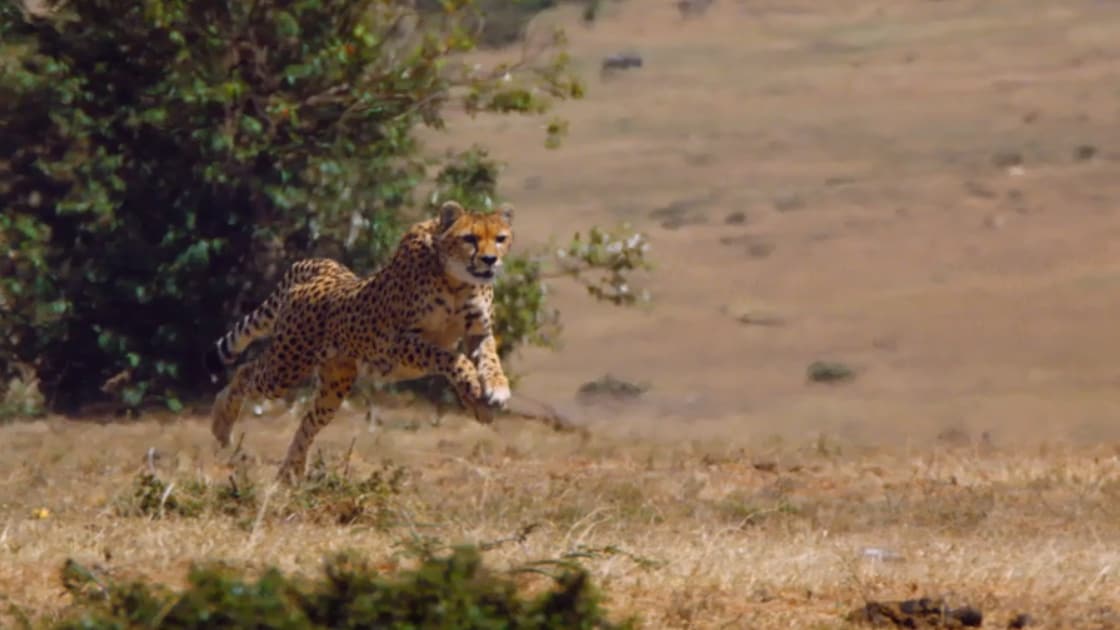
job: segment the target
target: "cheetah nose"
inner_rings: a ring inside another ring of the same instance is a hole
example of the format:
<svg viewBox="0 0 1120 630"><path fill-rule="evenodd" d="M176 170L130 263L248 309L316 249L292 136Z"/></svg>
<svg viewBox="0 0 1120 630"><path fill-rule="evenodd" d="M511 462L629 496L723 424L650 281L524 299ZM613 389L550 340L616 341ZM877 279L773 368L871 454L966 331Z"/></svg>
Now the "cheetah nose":
<svg viewBox="0 0 1120 630"><path fill-rule="evenodd" d="M489 255L480 256L480 260L485 264L489 266L493 266L497 260L497 256Z"/></svg>

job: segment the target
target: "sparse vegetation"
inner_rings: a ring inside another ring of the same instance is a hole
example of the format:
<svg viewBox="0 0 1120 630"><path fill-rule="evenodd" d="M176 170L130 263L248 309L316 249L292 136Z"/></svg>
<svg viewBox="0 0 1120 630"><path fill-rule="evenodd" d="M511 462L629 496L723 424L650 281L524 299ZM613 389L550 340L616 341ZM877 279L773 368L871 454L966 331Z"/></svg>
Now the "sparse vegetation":
<svg viewBox="0 0 1120 630"><path fill-rule="evenodd" d="M617 71L626 70L632 68L639 68L643 66L644 60L638 53L632 52L621 52L604 57L601 63L601 75L605 77L610 75Z"/></svg>
<svg viewBox="0 0 1120 630"><path fill-rule="evenodd" d="M980 627L983 623L983 613L972 606L951 607L945 600L929 598L886 602L870 602L848 614L848 620L858 624L864 624L876 627L921 628L953 628Z"/></svg>
<svg viewBox="0 0 1120 630"><path fill-rule="evenodd" d="M46 413L46 404L45 399L40 389L39 379L33 367L27 364L18 362L11 365L13 374L0 388L0 421L16 418L40 417Z"/></svg>
<svg viewBox="0 0 1120 630"><path fill-rule="evenodd" d="M810 364L807 369L807 377L810 382L821 383L835 383L847 381L853 379L857 372L851 367L843 362L818 360Z"/></svg>
<svg viewBox="0 0 1120 630"><path fill-rule="evenodd" d="M606 374L598 379L585 383L578 389L578 394L581 399L590 402L598 400L624 400L637 398L649 389L649 384L635 383L621 379L610 374Z"/></svg>
<svg viewBox="0 0 1120 630"><path fill-rule="evenodd" d="M359 479L352 479L347 461L328 466L321 453L311 464L305 481L295 488L263 488L252 477L244 465L236 466L226 480L215 482L202 478L164 480L153 470L144 470L137 475L130 490L117 498L114 512L121 517L143 517L149 519L231 516L241 528L259 527L262 522L277 519L287 521L298 520L316 524L360 525L386 529L394 523L394 501L400 500L407 478L408 470L388 463ZM277 492L281 495L266 501L264 495Z"/></svg>

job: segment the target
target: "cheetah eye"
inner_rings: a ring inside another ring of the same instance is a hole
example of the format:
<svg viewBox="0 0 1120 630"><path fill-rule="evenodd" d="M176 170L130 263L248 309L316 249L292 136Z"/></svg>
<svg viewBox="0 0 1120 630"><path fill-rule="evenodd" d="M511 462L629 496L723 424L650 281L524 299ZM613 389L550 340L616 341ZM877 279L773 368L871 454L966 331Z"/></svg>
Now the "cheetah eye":
<svg viewBox="0 0 1120 630"><path fill-rule="evenodd" d="M471 245L477 245L478 239L476 235L472 234L469 234L462 237L463 241Z"/></svg>
<svg viewBox="0 0 1120 630"><path fill-rule="evenodd" d="M504 234L500 234L496 236L496 242L500 244L506 242L506 241L508 237Z"/></svg>

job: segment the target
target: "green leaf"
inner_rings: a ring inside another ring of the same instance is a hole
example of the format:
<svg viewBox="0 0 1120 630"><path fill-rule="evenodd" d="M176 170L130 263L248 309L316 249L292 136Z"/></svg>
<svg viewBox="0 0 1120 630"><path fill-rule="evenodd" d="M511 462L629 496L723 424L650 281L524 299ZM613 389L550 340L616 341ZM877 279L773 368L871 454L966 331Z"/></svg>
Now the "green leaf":
<svg viewBox="0 0 1120 630"><path fill-rule="evenodd" d="M141 118L143 122L150 125L157 126L164 124L166 122L168 113L166 108L160 107L146 109L141 115Z"/></svg>
<svg viewBox="0 0 1120 630"><path fill-rule="evenodd" d="M169 395L165 400L165 404L170 411L177 413L183 411L183 405L179 399L173 396Z"/></svg>
<svg viewBox="0 0 1120 630"><path fill-rule="evenodd" d="M241 127L249 134L255 136L261 135L263 131L263 127L260 121L250 116L243 116L241 120Z"/></svg>
<svg viewBox="0 0 1120 630"><path fill-rule="evenodd" d="M299 37L300 29L299 23L291 13L284 11L275 11L273 18L276 22L277 34L282 37L291 38Z"/></svg>
<svg viewBox="0 0 1120 630"><path fill-rule="evenodd" d="M128 385L122 388L121 393L121 400L128 408L136 408L140 406L143 401L146 391L146 387L141 384L136 385Z"/></svg>

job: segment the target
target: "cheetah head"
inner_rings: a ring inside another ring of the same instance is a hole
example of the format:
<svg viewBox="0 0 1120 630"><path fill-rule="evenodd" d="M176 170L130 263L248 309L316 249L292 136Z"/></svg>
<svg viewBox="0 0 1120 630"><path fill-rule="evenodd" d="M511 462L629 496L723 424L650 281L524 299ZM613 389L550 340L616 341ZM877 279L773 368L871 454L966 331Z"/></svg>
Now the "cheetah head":
<svg viewBox="0 0 1120 630"><path fill-rule="evenodd" d="M449 275L457 280L471 284L492 284L503 264L503 259L512 244L512 224L513 208L505 204L493 213L485 214L466 211L461 205L453 201L448 201L441 206L439 214L438 246L444 260L445 269Z"/></svg>

